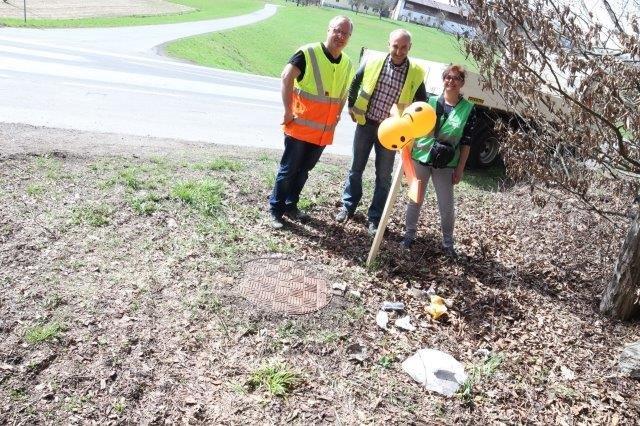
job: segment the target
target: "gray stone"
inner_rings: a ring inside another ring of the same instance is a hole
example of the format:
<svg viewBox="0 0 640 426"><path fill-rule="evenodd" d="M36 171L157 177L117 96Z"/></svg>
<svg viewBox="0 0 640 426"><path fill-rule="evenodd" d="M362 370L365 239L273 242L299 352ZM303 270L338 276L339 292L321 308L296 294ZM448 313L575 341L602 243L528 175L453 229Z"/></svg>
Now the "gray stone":
<svg viewBox="0 0 640 426"><path fill-rule="evenodd" d="M349 360L356 361L360 363L363 363L367 356L367 351L365 346L359 343L355 343L350 345L346 348L346 352Z"/></svg>
<svg viewBox="0 0 640 426"><path fill-rule="evenodd" d="M384 301L382 305L381 309L385 311L404 311L405 307L404 303L402 302L396 302Z"/></svg>
<svg viewBox="0 0 640 426"><path fill-rule="evenodd" d="M430 295L427 291L417 288L413 287L408 290L409 295L417 299L421 300L428 299Z"/></svg>
<svg viewBox="0 0 640 426"><path fill-rule="evenodd" d="M626 346L622 352L620 356L619 366L620 372L631 377L636 378L640 378L640 341L637 341Z"/></svg>
<svg viewBox="0 0 640 426"><path fill-rule="evenodd" d="M455 394L459 388L467 379L463 365L450 355L435 349L421 349L402 363L403 370L407 373L417 382L423 385L429 390L433 391L446 396L451 396Z"/></svg>

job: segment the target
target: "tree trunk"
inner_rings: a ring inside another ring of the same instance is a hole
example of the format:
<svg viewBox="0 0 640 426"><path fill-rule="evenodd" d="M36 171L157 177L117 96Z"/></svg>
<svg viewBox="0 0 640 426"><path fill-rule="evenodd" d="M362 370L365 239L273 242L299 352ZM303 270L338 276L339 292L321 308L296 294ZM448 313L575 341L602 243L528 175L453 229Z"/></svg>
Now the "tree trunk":
<svg viewBox="0 0 640 426"><path fill-rule="evenodd" d="M640 302L638 293L640 290L640 208L639 208L632 223L620 253L613 276L608 286L604 292L600 307L602 313L611 315L620 319L625 320L640 316Z"/></svg>

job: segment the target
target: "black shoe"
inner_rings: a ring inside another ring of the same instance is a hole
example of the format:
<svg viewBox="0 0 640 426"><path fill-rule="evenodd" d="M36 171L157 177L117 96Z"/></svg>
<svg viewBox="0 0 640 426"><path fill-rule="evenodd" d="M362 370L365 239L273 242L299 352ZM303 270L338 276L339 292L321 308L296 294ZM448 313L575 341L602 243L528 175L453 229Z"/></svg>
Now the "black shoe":
<svg viewBox="0 0 640 426"><path fill-rule="evenodd" d="M350 213L346 208L342 207L335 217L335 221L341 223L345 222L353 216L353 213Z"/></svg>
<svg viewBox="0 0 640 426"><path fill-rule="evenodd" d="M367 231L369 236L375 236L375 235L377 232L378 228L378 224L377 224L373 222L369 222L368 224Z"/></svg>
<svg viewBox="0 0 640 426"><path fill-rule="evenodd" d="M403 241L400 244L401 248L404 250L410 250L414 242L414 239L410 237L404 237Z"/></svg>
<svg viewBox="0 0 640 426"><path fill-rule="evenodd" d="M297 221L304 222L309 220L310 216L306 213L302 211L297 208L294 209L286 212L284 214L291 219Z"/></svg>
<svg viewBox="0 0 640 426"><path fill-rule="evenodd" d="M458 257L458 255L454 248L452 247L443 247L443 252L446 257L452 258L454 259Z"/></svg>
<svg viewBox="0 0 640 426"><path fill-rule="evenodd" d="M272 229L277 229L275 230L282 229L284 226L284 222L282 218L272 214L271 216L270 225Z"/></svg>

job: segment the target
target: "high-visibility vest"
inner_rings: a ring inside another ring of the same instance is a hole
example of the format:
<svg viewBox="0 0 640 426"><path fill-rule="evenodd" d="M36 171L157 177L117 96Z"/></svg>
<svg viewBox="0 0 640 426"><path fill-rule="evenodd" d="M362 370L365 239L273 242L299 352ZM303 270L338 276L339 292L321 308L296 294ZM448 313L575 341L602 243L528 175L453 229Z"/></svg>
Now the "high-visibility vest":
<svg viewBox="0 0 640 426"><path fill-rule="evenodd" d="M440 123L440 129L438 133L438 139L449 143L456 148L454 157L446 167L457 167L460 155L459 142L461 140L466 123L475 104L463 98L462 97L449 114L447 119L444 123ZM434 134L435 129L429 135L415 139L414 146L412 152L412 158L420 162L429 164L430 160L430 151L432 146L435 141ZM437 112L437 102L440 96L431 96L428 102Z"/></svg>
<svg viewBox="0 0 640 426"><path fill-rule="evenodd" d="M339 63L335 64L330 62L323 51L321 43L314 43L303 46L299 49L303 52L306 64L306 69L301 82L295 81L292 96L292 108L295 119L284 126L284 133L299 140L322 146L332 144L335 129L343 106L347 97L348 87L354 73L353 67L348 56L344 52Z"/></svg>
<svg viewBox="0 0 640 426"><path fill-rule="evenodd" d="M385 57L378 57L366 61L362 84L357 98L351 110L353 113L358 124L364 125L366 121L366 114L371 97L375 88L383 66L386 59ZM423 68L416 64L409 62L409 67L406 78L398 99L397 104L400 112L413 101L416 92L424 80L425 72Z"/></svg>

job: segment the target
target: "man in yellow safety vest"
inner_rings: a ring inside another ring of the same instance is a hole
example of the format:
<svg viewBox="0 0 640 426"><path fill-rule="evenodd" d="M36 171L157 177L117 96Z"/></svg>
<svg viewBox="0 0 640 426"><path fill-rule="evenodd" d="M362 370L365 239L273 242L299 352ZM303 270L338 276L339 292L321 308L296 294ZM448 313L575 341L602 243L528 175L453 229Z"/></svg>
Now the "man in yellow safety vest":
<svg viewBox="0 0 640 426"><path fill-rule="evenodd" d="M372 148L375 148L375 159L376 177L373 198L368 211L368 231L370 235L375 235L391 185L392 171L396 152L383 147L377 137L377 131L380 123L390 116L390 110L393 104L397 104L400 110L415 101L427 101L427 96L424 84L425 71L418 65L409 60L408 55L411 45L411 34L402 28L391 32L389 38L389 52L387 56L369 58L359 68L349 90L349 112L352 118L357 123L353 144L353 159L342 197L343 205L335 219L339 222L345 222L353 215L362 197L362 176Z"/></svg>

